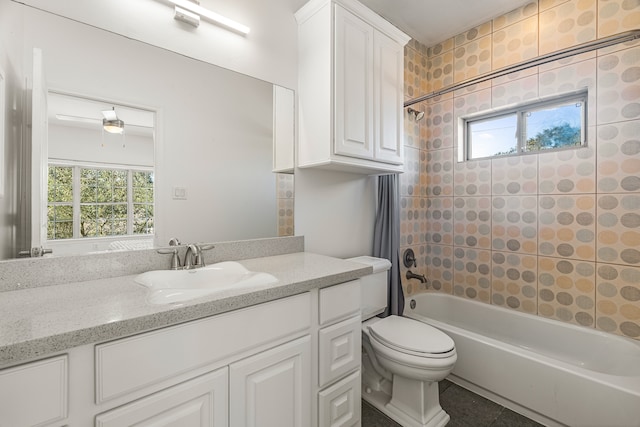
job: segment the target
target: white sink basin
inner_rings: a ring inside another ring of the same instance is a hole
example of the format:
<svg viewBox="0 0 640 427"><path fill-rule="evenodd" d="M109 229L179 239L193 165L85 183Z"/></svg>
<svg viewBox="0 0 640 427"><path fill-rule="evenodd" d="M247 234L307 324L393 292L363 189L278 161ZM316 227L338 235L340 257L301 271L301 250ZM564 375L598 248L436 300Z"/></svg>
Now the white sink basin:
<svg viewBox="0 0 640 427"><path fill-rule="evenodd" d="M191 270L160 270L145 272L135 277L135 282L149 288L150 292L148 298L149 302L155 304L166 304L180 302L224 291L270 285L275 283L279 280L270 274L250 271L237 262L222 262Z"/></svg>

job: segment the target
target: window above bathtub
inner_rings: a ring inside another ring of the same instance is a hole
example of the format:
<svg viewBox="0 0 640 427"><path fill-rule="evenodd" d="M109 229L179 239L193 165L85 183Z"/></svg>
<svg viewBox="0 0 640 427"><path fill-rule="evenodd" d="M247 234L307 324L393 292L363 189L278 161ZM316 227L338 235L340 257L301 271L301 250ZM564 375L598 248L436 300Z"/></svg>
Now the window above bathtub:
<svg viewBox="0 0 640 427"><path fill-rule="evenodd" d="M460 142L460 161L491 158L500 156L533 154L547 151L581 147L586 145L586 111L587 93L585 91L529 103L525 103L505 109L499 109L462 118L462 138Z"/></svg>

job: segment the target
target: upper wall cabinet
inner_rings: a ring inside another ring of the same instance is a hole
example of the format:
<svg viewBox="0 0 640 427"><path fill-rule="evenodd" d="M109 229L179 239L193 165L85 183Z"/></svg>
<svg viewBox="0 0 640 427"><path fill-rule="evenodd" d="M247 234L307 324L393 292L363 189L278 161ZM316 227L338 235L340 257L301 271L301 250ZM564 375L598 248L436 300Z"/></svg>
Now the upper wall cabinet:
<svg viewBox="0 0 640 427"><path fill-rule="evenodd" d="M299 48L299 135L298 167L317 167L369 174L398 173L403 171L403 84L404 46L410 38L379 16L355 0L312 0L295 13L298 22Z"/></svg>

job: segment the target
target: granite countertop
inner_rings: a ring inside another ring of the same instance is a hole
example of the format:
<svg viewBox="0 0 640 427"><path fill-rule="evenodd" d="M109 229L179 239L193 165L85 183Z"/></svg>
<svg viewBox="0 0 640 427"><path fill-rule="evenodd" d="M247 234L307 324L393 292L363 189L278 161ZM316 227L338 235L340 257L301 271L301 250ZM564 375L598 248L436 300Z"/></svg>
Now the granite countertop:
<svg viewBox="0 0 640 427"><path fill-rule="evenodd" d="M155 305L147 302L147 288L134 282L135 275L118 277L4 292L0 293L0 367L7 366L43 357L78 346L106 341L209 316L245 307L356 279L370 273L373 269L365 265L325 256L302 252L296 253L237 261L249 270L270 273L280 280L276 284L243 290L231 290L173 305Z"/></svg>

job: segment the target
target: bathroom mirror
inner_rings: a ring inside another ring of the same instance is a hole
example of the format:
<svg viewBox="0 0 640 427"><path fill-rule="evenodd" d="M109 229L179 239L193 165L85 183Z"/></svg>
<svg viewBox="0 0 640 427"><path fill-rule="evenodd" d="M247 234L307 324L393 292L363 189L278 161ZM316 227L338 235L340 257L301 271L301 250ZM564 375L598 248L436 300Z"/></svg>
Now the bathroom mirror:
<svg viewBox="0 0 640 427"><path fill-rule="evenodd" d="M24 126L23 134L7 132L17 140L8 142L14 146L23 144L22 150L6 150L9 157L3 166L12 165L4 176L11 177L11 201L5 197L0 225L14 243L15 253L5 247L0 252L2 258L11 258L30 247L30 210L20 200L28 196L30 185L30 154L25 141L29 141L29 88L22 87L20 96L16 87L31 77L33 47L41 49L48 91L152 111L156 121L153 141L155 184L154 246L166 246L170 238L175 237L184 242L240 240L292 235L293 175L273 174L273 84L62 17L13 2L2 0L0 22L0 66L9 67L7 83L17 101L12 104L12 127ZM81 250L71 249L63 252L72 253L103 249L91 244ZM289 226L282 229L282 214ZM133 149L125 143L121 150Z"/></svg>

